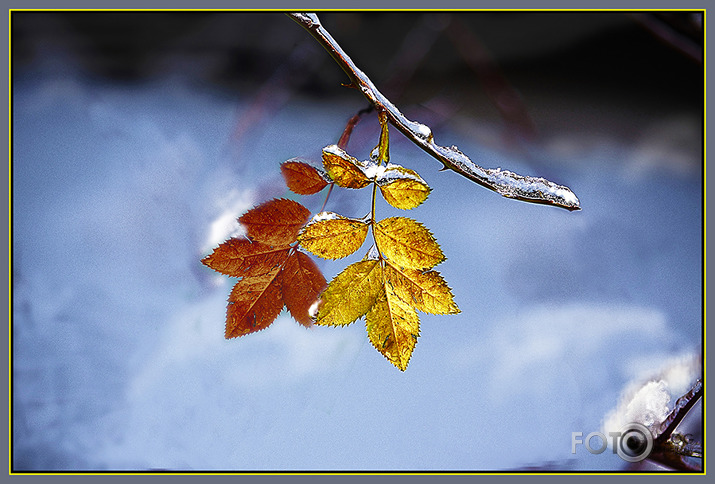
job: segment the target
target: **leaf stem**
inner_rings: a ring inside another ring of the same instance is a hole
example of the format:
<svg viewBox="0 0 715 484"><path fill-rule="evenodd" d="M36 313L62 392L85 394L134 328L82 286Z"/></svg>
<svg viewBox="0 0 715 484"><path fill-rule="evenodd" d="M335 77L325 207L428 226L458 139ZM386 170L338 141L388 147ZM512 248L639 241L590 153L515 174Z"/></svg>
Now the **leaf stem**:
<svg viewBox="0 0 715 484"><path fill-rule="evenodd" d="M319 212L323 212L326 206L329 199L331 193L336 183L332 182L329 184L329 188L324 201Z"/></svg>
<svg viewBox="0 0 715 484"><path fill-rule="evenodd" d="M375 231L376 217L375 219L376 206L376 202L377 184L376 180L373 180L372 185L373 185L371 205L370 224L372 234L374 243L377 250L379 260L381 265L383 264L383 258L376 238Z"/></svg>
<svg viewBox="0 0 715 484"><path fill-rule="evenodd" d="M409 139L426 152L443 164L444 169L450 169L471 180L506 197L533 203L554 205L569 210L580 210L580 203L577 197L568 187L556 184L546 179L520 175L506 170L481 168L455 146L447 147L436 144L430 127L408 119L378 90L368 76L362 72L322 25L315 13L288 13L287 15L308 31L327 51L348 76L351 82L348 86L358 89L378 111L385 111L390 122Z"/></svg>

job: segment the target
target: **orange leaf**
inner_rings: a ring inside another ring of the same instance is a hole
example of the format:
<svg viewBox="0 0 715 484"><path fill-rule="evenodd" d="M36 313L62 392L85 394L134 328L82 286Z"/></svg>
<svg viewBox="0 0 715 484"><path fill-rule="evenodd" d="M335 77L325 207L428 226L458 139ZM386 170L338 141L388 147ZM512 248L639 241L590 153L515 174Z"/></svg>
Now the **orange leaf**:
<svg viewBox="0 0 715 484"><path fill-rule="evenodd" d="M327 185L326 176L316 168L306 163L294 160L290 160L281 164L280 168L283 176L289 189L295 193L303 195L309 195L317 193Z"/></svg>
<svg viewBox="0 0 715 484"><path fill-rule="evenodd" d="M296 241L299 230L310 219L310 211L297 202L286 199L274 199L258 206L248 211L237 220L245 227L249 237L256 241L275 246L287 246Z"/></svg>
<svg viewBox="0 0 715 484"><path fill-rule="evenodd" d="M254 276L270 272L285 261L290 249L286 247L277 248L244 238L231 238L221 244L209 255L202 259L202 263L220 273L235 277Z"/></svg>
<svg viewBox="0 0 715 484"><path fill-rule="evenodd" d="M302 252L294 251L285 263L281 276L281 284L283 300L294 319L305 326L312 326L312 321L308 311L311 305L318 300L318 296L326 286L326 280L311 258Z"/></svg>
<svg viewBox="0 0 715 484"><path fill-rule="evenodd" d="M340 186L346 188L358 189L366 186L371 182L362 169L360 161L346 153L345 151L335 145L331 145L324 148L322 157L324 166L331 178Z"/></svg>
<svg viewBox="0 0 715 484"><path fill-rule="evenodd" d="M257 276L249 276L245 277L235 285L229 297L225 331L225 338L227 339L259 331L269 326L279 314L283 307L283 301L281 295L281 286L277 276L280 272L280 267L268 273Z"/></svg>

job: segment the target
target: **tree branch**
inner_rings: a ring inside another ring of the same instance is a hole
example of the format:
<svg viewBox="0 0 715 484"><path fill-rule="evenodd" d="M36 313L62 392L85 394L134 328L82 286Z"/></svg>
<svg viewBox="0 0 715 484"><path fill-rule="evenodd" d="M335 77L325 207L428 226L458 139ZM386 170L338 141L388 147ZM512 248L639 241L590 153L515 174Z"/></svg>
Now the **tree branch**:
<svg viewBox="0 0 715 484"><path fill-rule="evenodd" d="M368 77L361 71L322 25L315 13L288 13L290 17L309 32L327 51L346 73L351 81L350 87L358 88L375 108L386 113L390 122L409 139L443 164L444 169L450 169L467 178L506 197L533 203L550 204L570 210L580 210L580 202L574 193L567 187L559 185L545 179L519 175L508 170L482 168L473 162L455 146L447 147L436 144L431 130L428 126L408 119L379 91Z"/></svg>

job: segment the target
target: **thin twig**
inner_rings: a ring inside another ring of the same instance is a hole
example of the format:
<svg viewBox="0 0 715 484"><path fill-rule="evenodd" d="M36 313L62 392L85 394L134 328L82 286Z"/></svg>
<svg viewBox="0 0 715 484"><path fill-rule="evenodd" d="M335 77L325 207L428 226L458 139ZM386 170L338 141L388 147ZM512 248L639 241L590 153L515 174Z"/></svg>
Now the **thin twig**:
<svg viewBox="0 0 715 484"><path fill-rule="evenodd" d="M569 188L541 178L522 176L506 170L482 168L474 163L455 146L449 147L441 146L435 143L431 129L425 125L408 119L379 91L368 77L360 70L321 24L315 13L288 13L290 17L303 27L320 43L347 74L351 82L350 87L358 88L377 110L386 112L390 122L408 138L425 151L444 165L444 169L450 169L473 181L506 197L534 203L549 204L571 210L580 210L580 203L577 197Z"/></svg>
<svg viewBox="0 0 715 484"><path fill-rule="evenodd" d="M373 106L368 106L370 107L361 110L352 117L351 117L346 126L337 144L337 146L346 151L346 149L354 127L358 124L364 114L370 113L373 109Z"/></svg>

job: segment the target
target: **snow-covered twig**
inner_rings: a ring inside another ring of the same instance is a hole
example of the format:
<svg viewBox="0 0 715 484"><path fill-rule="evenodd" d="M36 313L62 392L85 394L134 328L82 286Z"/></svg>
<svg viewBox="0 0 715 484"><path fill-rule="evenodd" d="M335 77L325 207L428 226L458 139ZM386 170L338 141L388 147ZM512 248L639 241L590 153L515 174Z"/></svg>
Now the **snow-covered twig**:
<svg viewBox="0 0 715 484"><path fill-rule="evenodd" d="M674 433L677 427L690 410L703 395L703 387L702 380L698 379L690 390L684 395L678 399L673 409L660 425L656 436L653 442L653 450L649 456L650 460L663 464L677 470L692 472L700 472L703 464L694 464L686 458L703 458L701 443L692 440L690 436Z"/></svg>
<svg viewBox="0 0 715 484"><path fill-rule="evenodd" d="M362 72L322 25L315 13L288 13L290 17L303 27L323 46L346 73L351 81L350 86L360 90L363 94L378 111L387 113L389 121L409 139L433 157L440 161L446 169L450 169L469 179L506 197L533 203L550 204L570 210L580 210L580 203L577 197L568 187L557 184L546 179L519 175L507 170L483 168L477 165L455 146L447 147L436 144L431 130L428 126L408 119L375 86L368 76Z"/></svg>
<svg viewBox="0 0 715 484"><path fill-rule="evenodd" d="M679 424L688 412L702 396L703 392L703 387L702 380L698 379L690 390L684 395L678 399L672 411L660 425L659 433L654 441L655 445L661 444L669 439Z"/></svg>

